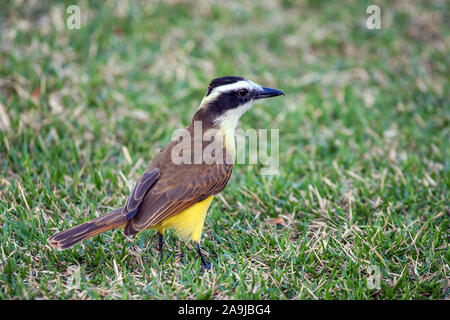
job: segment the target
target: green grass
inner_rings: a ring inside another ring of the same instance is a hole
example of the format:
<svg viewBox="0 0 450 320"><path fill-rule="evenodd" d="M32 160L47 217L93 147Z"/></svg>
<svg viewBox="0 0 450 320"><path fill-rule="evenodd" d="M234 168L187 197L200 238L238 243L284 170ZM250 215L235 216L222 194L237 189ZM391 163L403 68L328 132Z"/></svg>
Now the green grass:
<svg viewBox="0 0 450 320"><path fill-rule="evenodd" d="M72 3L37 1L25 2L8 0L0 11L0 299L123 299L440 299L449 297L449 80L449 6L445 1L412 2L408 1L381 2L382 30L365 29L367 1L287 1L201 1L194 5L186 1L128 3L124 1L93 2L79 1L83 21L81 30L68 30L65 26L65 7ZM240 128L280 128L280 175L271 177L262 176L258 165L237 165L229 185L213 203L205 225L203 245L214 268L203 274L192 245L168 236L165 248L171 256L159 266L155 232L143 232L130 240L120 231L108 232L65 251L54 251L45 241L50 235L123 205L133 185L157 151L170 140L173 131L188 124L212 78L224 75L241 75L262 84L284 90L286 96L257 105L241 119ZM380 287L372 288L367 281L370 268L380 270Z"/></svg>

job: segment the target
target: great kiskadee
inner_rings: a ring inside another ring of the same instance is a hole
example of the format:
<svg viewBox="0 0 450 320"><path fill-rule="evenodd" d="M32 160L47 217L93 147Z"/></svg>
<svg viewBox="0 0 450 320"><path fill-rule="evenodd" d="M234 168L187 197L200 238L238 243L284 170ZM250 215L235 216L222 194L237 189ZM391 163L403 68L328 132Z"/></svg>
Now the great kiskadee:
<svg viewBox="0 0 450 320"><path fill-rule="evenodd" d="M233 76L226 76L212 80L203 99L190 124L186 129L190 134L188 146L189 160L196 153L196 148L204 148L210 139L203 139L203 135L195 142L194 123L200 122L202 127L202 135L210 129L215 129L221 139L223 155L222 161L192 161L188 163L174 163L173 158L174 150L180 143L180 137L174 138L158 153L138 181L123 207L82 224L49 237L49 245L59 249L66 249L81 241L108 230L123 227L125 235L134 235L143 230L152 229L157 230L161 262L163 255L163 234L166 229L174 229L178 236L185 240L193 239L203 267L208 269L210 265L201 253L200 240L206 214L214 196L223 190L227 184L232 173L235 150L234 134L239 118L259 99L285 95L282 91L261 86L245 78ZM186 152L185 148L180 152Z"/></svg>

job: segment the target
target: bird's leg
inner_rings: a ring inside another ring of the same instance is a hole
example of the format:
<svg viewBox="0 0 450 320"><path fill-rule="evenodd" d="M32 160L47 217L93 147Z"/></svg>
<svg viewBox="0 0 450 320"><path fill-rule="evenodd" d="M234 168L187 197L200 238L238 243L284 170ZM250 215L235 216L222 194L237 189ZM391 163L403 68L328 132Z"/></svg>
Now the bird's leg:
<svg viewBox="0 0 450 320"><path fill-rule="evenodd" d="M195 242L197 252L201 260L202 269L208 269L208 271L211 267L211 264L205 259L201 251L201 248L199 243L197 242Z"/></svg>
<svg viewBox="0 0 450 320"><path fill-rule="evenodd" d="M163 234L159 232L157 232L158 240L158 244L160 256L160 263L162 263L164 251L163 250Z"/></svg>

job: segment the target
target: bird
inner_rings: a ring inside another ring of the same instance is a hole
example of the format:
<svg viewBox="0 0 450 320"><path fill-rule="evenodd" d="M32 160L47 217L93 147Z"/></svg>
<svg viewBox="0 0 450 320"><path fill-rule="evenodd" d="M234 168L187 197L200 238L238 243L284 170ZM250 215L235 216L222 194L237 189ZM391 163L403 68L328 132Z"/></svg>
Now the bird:
<svg viewBox="0 0 450 320"><path fill-rule="evenodd" d="M128 197L124 206L79 225L53 235L48 239L48 243L54 248L63 250L71 247L77 243L112 229L123 228L125 236L132 236L144 230L151 229L157 232L160 263L163 259L164 234L166 230L174 230L177 236L186 241L193 241L203 269L210 269L211 265L204 256L200 245L202 232L207 212L214 197L224 189L232 174L234 158L236 150L234 136L238 121L245 112L251 108L254 103L263 99L284 95L283 91L262 86L241 76L223 76L212 80L189 126L184 129L184 135L177 136L158 152L137 182ZM216 140L215 149L211 152L212 160L196 159L195 155L202 155L201 151L211 143ZM204 139L207 131L214 131L214 138ZM198 124L202 128L198 135Z"/></svg>

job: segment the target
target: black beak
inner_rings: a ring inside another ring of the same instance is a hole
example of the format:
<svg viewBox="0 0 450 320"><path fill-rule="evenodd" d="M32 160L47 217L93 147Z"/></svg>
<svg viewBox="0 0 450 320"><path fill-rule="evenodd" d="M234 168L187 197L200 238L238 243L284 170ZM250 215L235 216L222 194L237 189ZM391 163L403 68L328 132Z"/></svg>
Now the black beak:
<svg viewBox="0 0 450 320"><path fill-rule="evenodd" d="M273 97L281 95L285 95L282 91L275 89L264 87L262 87L263 91L259 91L257 94L255 99L260 99Z"/></svg>

